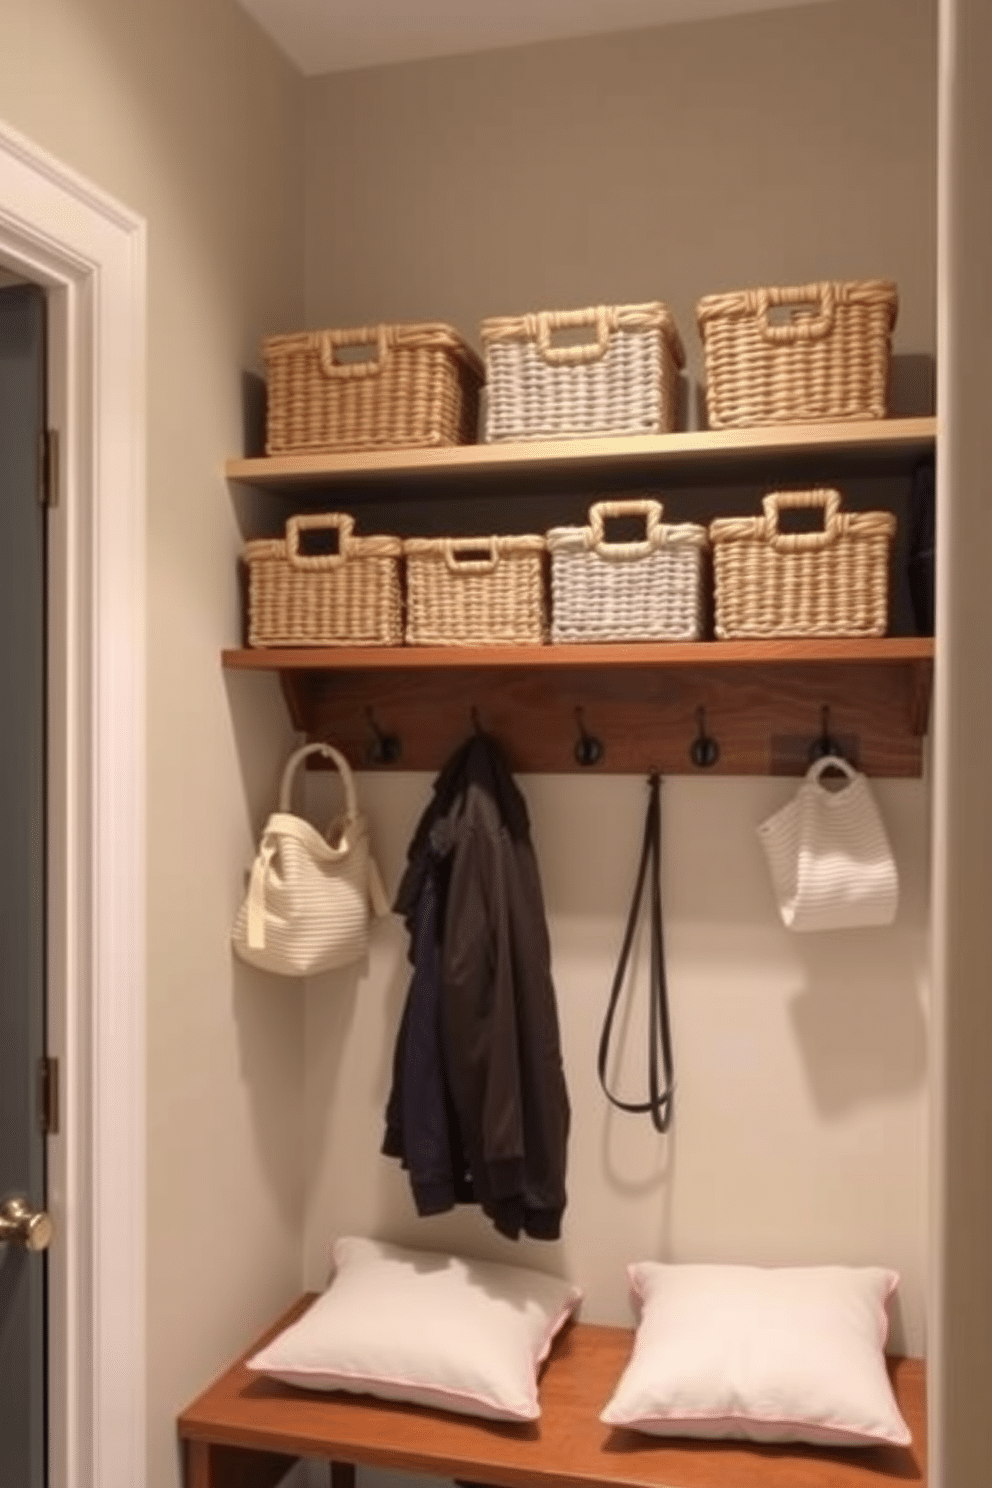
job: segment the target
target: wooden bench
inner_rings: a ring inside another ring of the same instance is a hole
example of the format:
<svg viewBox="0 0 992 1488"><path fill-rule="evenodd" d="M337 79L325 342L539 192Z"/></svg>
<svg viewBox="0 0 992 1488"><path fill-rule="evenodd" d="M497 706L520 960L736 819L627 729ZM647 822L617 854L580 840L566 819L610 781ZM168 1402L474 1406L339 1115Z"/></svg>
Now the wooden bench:
<svg viewBox="0 0 992 1488"><path fill-rule="evenodd" d="M899 1405L914 1438L911 1448L831 1449L665 1440L602 1425L597 1418L629 1358L632 1330L584 1323L570 1324L557 1339L540 1377L541 1420L523 1426L488 1422L355 1396L304 1392L249 1373L243 1361L306 1310L313 1294L302 1297L254 1345L179 1416L178 1429L185 1451L186 1488L273 1488L299 1457L328 1461L331 1488L355 1488L356 1464L512 1488L570 1488L574 1485L614 1485L618 1488L882 1488L927 1483L924 1362L907 1358L890 1359L890 1371Z"/></svg>

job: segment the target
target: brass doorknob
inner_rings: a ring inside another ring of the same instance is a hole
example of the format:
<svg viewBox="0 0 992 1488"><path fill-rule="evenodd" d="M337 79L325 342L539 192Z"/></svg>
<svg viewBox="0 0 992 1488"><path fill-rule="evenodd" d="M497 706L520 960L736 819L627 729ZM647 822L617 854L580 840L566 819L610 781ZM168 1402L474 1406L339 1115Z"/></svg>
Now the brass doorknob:
<svg viewBox="0 0 992 1488"><path fill-rule="evenodd" d="M37 1252L47 1249L52 1237L52 1222L46 1211L32 1209L25 1199L13 1196L0 1204L0 1242L22 1244L28 1251Z"/></svg>

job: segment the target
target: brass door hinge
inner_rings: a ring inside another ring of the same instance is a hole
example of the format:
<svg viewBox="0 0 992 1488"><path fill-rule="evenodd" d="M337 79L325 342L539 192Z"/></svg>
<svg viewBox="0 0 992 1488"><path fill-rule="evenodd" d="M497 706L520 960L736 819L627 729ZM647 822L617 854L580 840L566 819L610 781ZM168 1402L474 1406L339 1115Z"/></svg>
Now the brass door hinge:
<svg viewBox="0 0 992 1488"><path fill-rule="evenodd" d="M40 434L39 469L39 501L42 506L49 509L57 507L59 498L59 431L55 429L46 429Z"/></svg>
<svg viewBox="0 0 992 1488"><path fill-rule="evenodd" d="M58 1134L60 1117L59 1100L59 1066L57 1058L44 1055L38 1062L38 1117L40 1130L46 1135Z"/></svg>

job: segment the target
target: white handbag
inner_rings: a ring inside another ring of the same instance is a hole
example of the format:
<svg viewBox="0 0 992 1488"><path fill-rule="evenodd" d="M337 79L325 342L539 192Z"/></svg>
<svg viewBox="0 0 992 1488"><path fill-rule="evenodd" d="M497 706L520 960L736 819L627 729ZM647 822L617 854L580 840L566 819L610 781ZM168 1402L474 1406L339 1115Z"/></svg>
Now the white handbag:
<svg viewBox="0 0 992 1488"><path fill-rule="evenodd" d="M885 829L866 777L841 758L828 755L811 766L796 796L759 826L758 834L766 855L783 924L795 931L816 931L887 925L894 920L898 902L898 875ZM829 789L820 781L824 771L838 769L849 778L840 790Z"/></svg>
<svg viewBox="0 0 992 1488"><path fill-rule="evenodd" d="M368 946L370 909L381 916L389 907L370 849L367 823L358 808L353 776L345 758L329 744L304 745L290 756L283 773L277 811L268 817L251 870L246 893L235 920L231 939L238 957L263 969L289 976L308 976L364 959ZM311 823L289 811L294 775L304 758L319 753L334 762L344 787L345 809L322 835Z"/></svg>

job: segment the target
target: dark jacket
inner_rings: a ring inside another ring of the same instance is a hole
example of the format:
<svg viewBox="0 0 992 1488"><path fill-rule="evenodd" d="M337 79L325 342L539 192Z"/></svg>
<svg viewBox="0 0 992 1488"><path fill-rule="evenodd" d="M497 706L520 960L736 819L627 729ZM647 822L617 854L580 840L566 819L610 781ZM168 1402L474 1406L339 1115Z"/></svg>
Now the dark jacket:
<svg viewBox="0 0 992 1488"><path fill-rule="evenodd" d="M424 1217L448 1211L458 1202L472 1202L474 1193L460 1141L442 1049L441 991L441 934L450 868L450 855L435 848L430 831L455 803L462 778L461 750L448 763L435 782L432 801L422 816L408 850L408 863L393 909L404 918L409 938L409 958L413 969L395 1046L382 1152L399 1160L409 1176L417 1214Z"/></svg>
<svg viewBox="0 0 992 1488"><path fill-rule="evenodd" d="M566 1199L565 1170L569 1115L542 893L525 804L494 741L481 734L470 739L443 770L411 845L408 866L397 902L410 920L409 906L423 904L426 872L435 913L433 941L416 934L410 943L414 971L397 1045L384 1151L402 1157L411 1174L415 1200L428 1188L434 1202L445 1192L437 1177L437 1156L446 1146L456 1171L449 1171L451 1203L464 1192L461 1153L470 1176L472 1195L503 1235L557 1239ZM436 1006L439 1016L434 1057L425 1058L423 1039L411 1040L410 1030L424 1025ZM439 1097L448 1117L446 1144L437 1141ZM432 1092L427 1098L409 1099L412 1083ZM427 1152L434 1163L431 1171L418 1165Z"/></svg>
<svg viewBox="0 0 992 1488"><path fill-rule="evenodd" d="M404 881L403 896L394 907L404 915L410 939L410 957L414 970L404 1007L394 1053L392 1086L387 1107L383 1154L398 1158L408 1172L418 1216L425 1217L448 1211L455 1203L472 1201L474 1195L459 1137L458 1126L441 1053L441 951L438 928L438 902L443 901L448 864L428 846Z"/></svg>

